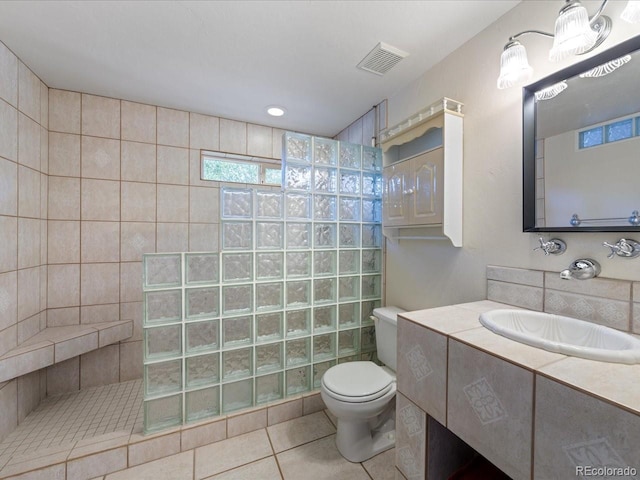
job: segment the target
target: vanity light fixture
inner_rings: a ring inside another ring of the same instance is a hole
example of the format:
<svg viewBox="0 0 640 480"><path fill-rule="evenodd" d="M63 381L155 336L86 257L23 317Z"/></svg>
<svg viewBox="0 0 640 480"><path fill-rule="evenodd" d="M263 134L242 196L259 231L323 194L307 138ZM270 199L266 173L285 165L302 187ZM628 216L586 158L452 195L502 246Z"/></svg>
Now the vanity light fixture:
<svg viewBox="0 0 640 480"><path fill-rule="evenodd" d="M553 34L538 30L525 30L510 37L501 55L501 67L497 85L499 89L507 88L519 83L525 82L532 77L533 71L528 62L525 47L516 39L527 34L537 34L554 39L553 45L549 53L549 60L555 62L562 60L572 55L580 55L591 51L600 45L608 36L611 30L612 22L610 18L601 14L609 0L604 0L595 14L590 17L585 7L577 0L566 0L557 17ZM640 1L630 0L621 16L625 21L640 22Z"/></svg>
<svg viewBox="0 0 640 480"><path fill-rule="evenodd" d="M285 113L285 109L281 107L277 106L273 105L275 106L271 106L267 107L267 113L272 116L276 117L280 117L284 115Z"/></svg>

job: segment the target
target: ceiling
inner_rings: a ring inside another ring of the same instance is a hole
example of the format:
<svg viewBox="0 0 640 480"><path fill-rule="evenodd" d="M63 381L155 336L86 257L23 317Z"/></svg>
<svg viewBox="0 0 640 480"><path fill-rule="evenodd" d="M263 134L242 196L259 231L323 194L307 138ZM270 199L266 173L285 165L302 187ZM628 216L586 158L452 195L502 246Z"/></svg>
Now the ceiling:
<svg viewBox="0 0 640 480"><path fill-rule="evenodd" d="M238 1L5 1L0 1L0 39L50 87L96 94L328 136L333 136L380 101L391 96L519 3L519 0L465 1L438 0L416 1ZM381 40L410 54L382 77L356 68L361 59ZM285 106L286 116L277 119L266 115L265 107L274 104Z"/></svg>
<svg viewBox="0 0 640 480"><path fill-rule="evenodd" d="M640 97L637 93L640 74L640 51L636 50L631 55L630 61L608 75L596 78L581 78L577 75L566 79L568 88L552 99L536 102L536 138L545 138L635 114L640 111Z"/></svg>

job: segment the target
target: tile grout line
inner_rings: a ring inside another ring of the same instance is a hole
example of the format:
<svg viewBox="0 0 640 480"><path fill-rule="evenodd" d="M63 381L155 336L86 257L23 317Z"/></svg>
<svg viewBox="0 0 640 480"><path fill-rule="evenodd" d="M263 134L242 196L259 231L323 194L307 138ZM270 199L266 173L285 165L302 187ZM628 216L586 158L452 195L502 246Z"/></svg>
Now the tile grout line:
<svg viewBox="0 0 640 480"><path fill-rule="evenodd" d="M273 457L276 463L276 465L280 474L281 479L284 479L284 475L278 458L274 448L268 428L265 427L265 429L267 436L269 442L273 453Z"/></svg>

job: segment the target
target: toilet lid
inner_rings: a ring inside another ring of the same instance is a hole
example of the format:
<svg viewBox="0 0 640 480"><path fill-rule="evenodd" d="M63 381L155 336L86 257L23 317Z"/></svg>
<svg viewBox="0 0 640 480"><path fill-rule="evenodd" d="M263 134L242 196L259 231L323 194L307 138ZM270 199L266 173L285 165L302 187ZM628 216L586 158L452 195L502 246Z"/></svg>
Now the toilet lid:
<svg viewBox="0 0 640 480"><path fill-rule="evenodd" d="M350 362L337 365L327 370L323 376L322 381L326 389L340 397L346 397L345 401L361 402L366 401L373 400L382 396L390 390L395 379L380 367L374 363L369 361L359 361L357 362Z"/></svg>

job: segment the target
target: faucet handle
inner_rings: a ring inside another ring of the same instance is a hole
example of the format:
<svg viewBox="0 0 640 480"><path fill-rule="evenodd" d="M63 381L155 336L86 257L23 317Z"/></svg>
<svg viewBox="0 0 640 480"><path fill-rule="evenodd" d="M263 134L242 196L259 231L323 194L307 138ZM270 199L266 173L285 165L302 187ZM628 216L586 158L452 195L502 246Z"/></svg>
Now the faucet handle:
<svg viewBox="0 0 640 480"><path fill-rule="evenodd" d="M558 255L564 253L566 250L566 243L562 240L556 238L545 241L543 237L539 237L540 246L535 248L534 251L538 250L542 250L546 256L547 255L551 254Z"/></svg>
<svg viewBox="0 0 640 480"><path fill-rule="evenodd" d="M640 243L634 240L629 239L629 240L622 238L613 245L607 242L603 242L603 246L605 246L611 249L611 251L607 258L613 258L615 255L626 258L634 258L640 256Z"/></svg>
<svg viewBox="0 0 640 480"><path fill-rule="evenodd" d="M608 253L607 258L613 258L621 248L617 243L613 245L605 241L602 245L607 247L611 250L609 254Z"/></svg>

